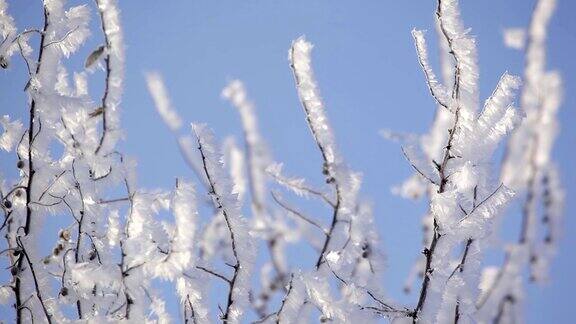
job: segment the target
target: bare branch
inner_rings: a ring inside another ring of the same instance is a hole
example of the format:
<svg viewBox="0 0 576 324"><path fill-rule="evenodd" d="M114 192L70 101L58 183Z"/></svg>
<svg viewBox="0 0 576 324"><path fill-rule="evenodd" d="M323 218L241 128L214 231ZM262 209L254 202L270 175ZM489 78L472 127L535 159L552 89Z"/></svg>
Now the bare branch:
<svg viewBox="0 0 576 324"><path fill-rule="evenodd" d="M304 215L300 212L294 209L283 202L280 199L274 191L271 191L271 194L275 202L290 213L294 215L313 226L319 229L326 235L328 235L328 231L315 221Z"/></svg>
<svg viewBox="0 0 576 324"><path fill-rule="evenodd" d="M232 283L231 280L220 274L214 271L202 266L196 266L196 268L212 275L216 277L221 279L227 283L230 284Z"/></svg>
<svg viewBox="0 0 576 324"><path fill-rule="evenodd" d="M405 147L401 147L403 154L406 159L410 164L415 171L419 173L422 177L429 181L430 183L434 185L439 186L439 184L437 183L429 177L422 171L417 167L415 165L410 159L407 154L404 148Z"/></svg>

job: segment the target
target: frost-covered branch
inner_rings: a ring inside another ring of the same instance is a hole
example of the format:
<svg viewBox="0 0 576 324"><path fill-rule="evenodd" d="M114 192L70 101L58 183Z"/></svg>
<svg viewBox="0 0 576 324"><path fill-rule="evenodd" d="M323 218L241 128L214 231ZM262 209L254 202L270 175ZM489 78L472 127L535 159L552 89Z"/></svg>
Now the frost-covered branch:
<svg viewBox="0 0 576 324"><path fill-rule="evenodd" d="M232 193L231 187L213 142L213 134L208 130L206 125L196 124L192 128L197 138L198 148L201 156L204 173L208 182L213 202L216 207L222 214L226 222L230 237L231 247L235 262L232 266L235 272L229 282L229 289L226 309L222 317L223 322L238 322L243 314L243 307L247 300L251 266L255 257L250 236L247 226L240 212L237 199Z"/></svg>
<svg viewBox="0 0 576 324"><path fill-rule="evenodd" d="M556 167L550 158L558 127L557 112L561 102L562 83L557 71L546 71L546 43L549 22L556 6L556 0L540 0L536 3L527 32L518 29L514 48L525 49L525 59L524 82L521 98L521 108L526 116L524 122L514 132L509 140L500 172L502 181L516 190L523 196L522 217L517 243L508 244L504 262L477 302L482 317L499 321L513 314L522 299L522 289L518 286L522 281L522 269L529 268L531 272L530 277L532 281L544 281L550 261L554 255L563 202L563 192L558 177ZM542 233L543 241L538 243L538 233ZM526 33L527 37L525 45L523 38ZM539 212L541 220L538 225Z"/></svg>
<svg viewBox="0 0 576 324"><path fill-rule="evenodd" d="M418 55L419 62L424 72L429 89L432 96L438 104L452 112L454 112L450 106L450 96L447 90L441 82L437 78L430 65L428 58L428 52L426 42L423 31L413 29L412 33L415 43L416 50Z"/></svg>
<svg viewBox="0 0 576 324"><path fill-rule="evenodd" d="M98 48L91 54L92 58L85 63L89 67L102 56L105 64L105 86L101 101L101 106L98 111L102 119L102 129L100 137L95 150L95 154L98 154L104 145L110 145L105 142L110 132L114 132L119 126L118 108L122 94L123 72L124 53L122 35L119 18L119 11L117 7L116 0L95 0L99 11L101 26L104 37L104 46Z"/></svg>
<svg viewBox="0 0 576 324"><path fill-rule="evenodd" d="M282 170L283 166L281 163L270 164L266 170L267 173L279 184L293 192L297 195L302 197L306 197L310 195L316 196L320 198L330 206L334 206L334 202L323 192L317 189L312 188L307 185L305 179L301 178L291 178L286 176L282 174Z"/></svg>
<svg viewBox="0 0 576 324"><path fill-rule="evenodd" d="M25 195L26 199L26 214L23 226L23 232L24 236L28 236L31 230L33 214L31 205L33 197L34 179L36 172L34 164L33 152L37 118L36 113L37 100L33 98L30 104L29 111L29 120L27 134L28 139L27 160L27 170L26 191ZM22 278L20 274L24 271L24 254L20 254L17 263L18 274L15 278L15 287L16 301L15 306L17 314L17 323L22 323L24 319L22 314L23 306L23 301ZM50 23L48 16L49 14L48 9L45 5L43 9L44 23L43 30L41 35L39 49L38 57L36 62L35 75L40 73L45 52L46 35ZM36 277L34 273L34 266L26 254L30 269L36 283L36 289L38 290ZM16 240L21 248L23 247L17 228L16 233ZM37 297L45 310L44 304L40 293ZM50 322L51 318L47 312L45 312L48 321ZM38 128L38 133L41 131Z"/></svg>
<svg viewBox="0 0 576 324"><path fill-rule="evenodd" d="M412 314L413 321L457 321L464 316L471 316L476 311L468 298L461 298L474 293L474 283L479 274L478 266L467 266L471 257L470 250L478 240L486 236L490 229L490 222L513 196L513 192L501 186L489 193L490 185L488 175L490 158L498 144L519 122L518 114L510 105L519 84L518 78L505 74L493 94L486 102L483 110L478 112L478 73L475 42L461 22L457 0L439 0L437 10L438 26L454 62L451 101L454 114L440 160L431 159L438 173L438 188L430 194L431 203L432 231L428 247L424 249L425 263L418 302ZM450 250L459 245L463 246L462 256L456 268L450 266ZM416 34L417 43L423 44L422 35ZM475 248L474 258L478 259L481 255L479 250ZM478 195L485 195L485 199L478 203ZM419 56L422 61L422 50L417 47ZM463 206L471 203L470 212ZM432 151L429 156L438 154Z"/></svg>
<svg viewBox="0 0 576 324"><path fill-rule="evenodd" d="M190 168L201 181L201 182L206 188L208 185L205 179L199 157L194 144L194 139L190 136L178 134L182 125L182 120L177 111L172 105L166 88L160 74L158 73L152 72L146 74L146 78L148 89L154 101L156 109L164 122L172 132L177 139L179 149L183 158Z"/></svg>
<svg viewBox="0 0 576 324"><path fill-rule="evenodd" d="M335 228L338 223L343 202L342 183L344 175L343 164L336 147L335 140L330 127L319 92L313 72L311 64L311 56L312 44L307 41L302 37L293 42L289 53L290 65L292 69L299 97L306 116L306 119L315 141L321 153L323 161L323 172L326 177L326 182L333 185L336 197L333 207L332 220L326 237L323 244L316 265L317 270L324 261L325 254L329 248Z"/></svg>
<svg viewBox="0 0 576 324"><path fill-rule="evenodd" d="M226 98L238 111L240 115L244 137L246 156L246 171L249 179L248 183L252 204L252 228L265 239L271 258L271 264L276 274L268 284L263 287L255 302L256 310L261 316L265 314L271 295L284 286L288 275L283 255L281 255L284 251L278 247L285 239L285 230L275 222L271 216L271 211L266 202L268 176L266 172L270 164L271 158L265 143L261 136L258 126L258 122L253 103L249 99L243 83L239 80L233 80L222 90L222 97ZM265 266L262 271L264 277Z"/></svg>
<svg viewBox="0 0 576 324"><path fill-rule="evenodd" d="M254 212L257 217L262 218L266 212L265 202L266 192L266 176L265 171L269 164L268 159L269 159L266 146L261 137L258 128L258 123L254 109L253 103L248 99L246 91L242 82L238 80L235 80L230 82L222 92L222 96L230 101L233 106L239 111L244 133L245 145L248 168L248 174L250 179L249 186L252 198Z"/></svg>

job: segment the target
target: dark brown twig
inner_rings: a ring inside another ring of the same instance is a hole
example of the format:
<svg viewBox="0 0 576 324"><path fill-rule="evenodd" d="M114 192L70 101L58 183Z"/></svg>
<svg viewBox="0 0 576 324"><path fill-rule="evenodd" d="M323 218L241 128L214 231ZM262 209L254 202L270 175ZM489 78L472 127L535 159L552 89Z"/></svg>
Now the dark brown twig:
<svg viewBox="0 0 576 324"><path fill-rule="evenodd" d="M412 314L413 323L417 322L419 314L425 304L432 273L434 270L431 266L436 247L441 237L442 237L438 223L434 215L433 228L433 237L429 247L424 250L426 261L424 276L417 305ZM460 106L458 105L455 111L454 123L449 131L449 136L442 161L438 168L440 179L438 193L443 193L448 183L448 178L446 174L447 162L454 157L450 153L455 134L459 125L460 113ZM452 99L458 102L460 95L460 64L458 56L454 53L453 42L446 30L443 22L441 8L442 0L438 0L436 16L440 24L440 28L447 42L455 62L454 83L452 94Z"/></svg>
<svg viewBox="0 0 576 324"><path fill-rule="evenodd" d="M213 201L218 210L220 210L223 215L227 225L230 235L232 250L236 263L232 267L234 270L233 277L229 281L229 287L226 310L222 315L222 319L224 323L228 321L233 304L235 301L233 296L234 290L238 277L241 266L241 261L238 255L236 237L236 235L231 225L230 216L228 212L221 202L220 194L216 190L215 184L213 179L213 175L209 172L202 142L197 134L198 149L201 155L204 174L208 182L210 189L210 194L214 196Z"/></svg>
<svg viewBox="0 0 576 324"><path fill-rule="evenodd" d="M101 102L102 114L102 131L101 136L99 140L98 146L96 147L95 154L98 154L102 147L104 143L106 137L109 130L108 119L108 100L110 89L111 77L112 69L111 64L110 53L112 46L110 39L108 35L108 27L106 24L105 14L101 6L100 0L95 0L97 6L99 10L102 31L104 36L106 48L104 53L105 71L106 74L105 79L105 87L103 96Z"/></svg>

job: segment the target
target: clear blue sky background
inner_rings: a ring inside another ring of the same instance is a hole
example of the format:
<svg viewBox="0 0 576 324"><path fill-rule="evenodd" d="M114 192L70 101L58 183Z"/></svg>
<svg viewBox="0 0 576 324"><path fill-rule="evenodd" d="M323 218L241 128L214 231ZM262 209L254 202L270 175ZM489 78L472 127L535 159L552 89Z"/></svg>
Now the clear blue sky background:
<svg viewBox="0 0 576 324"><path fill-rule="evenodd" d="M364 173L363 194L374 202L376 219L387 259L385 285L390 296L404 303L415 303L415 295L404 296L401 290L405 276L420 248L420 219L426 208L424 203L416 204L391 195L390 187L404 180L411 172L397 145L383 140L377 132L384 127L404 132L424 133L430 125L436 107L429 95L415 55L410 30L415 27L430 30L429 36L434 37L433 16L436 1L306 1L223 1L219 0L179 1L125 0L120 3L126 43L126 82L122 119L127 135L122 149L139 160L138 172L141 186L150 188L171 186L176 176L192 176L179 154L172 135L160 121L147 92L143 76L144 71L157 70L163 74L174 103L185 120L208 122L221 139L232 133L240 140L241 130L237 113L218 97L227 79L242 78L257 106L262 131L276 159L285 163L288 173L308 176L313 182L321 183L319 155L311 139L297 97L287 59L287 52L292 40L303 34L316 45L313 56L316 73L339 144L350 166ZM560 166L567 193L564 233L559 255L553 266L551 282L545 287L529 287L525 310L528 323L564 322L574 304L576 227L575 211L576 175L574 168L576 133L573 125L576 120L575 106L576 65L574 55L576 40L576 1L559 0L559 7L551 22L548 65L561 71L565 81L565 99L560 114L562 129L554 155ZM482 98L487 98L503 71L522 74L523 53L505 48L501 35L504 27L527 26L534 1L462 0L463 19L477 37L480 56ZM24 117L26 107L22 90L26 80L22 67L14 66L10 72L0 72L0 112ZM8 1L19 26L40 26L40 4L34 0ZM79 56L69 62L72 68L80 69L84 58L102 39L96 34ZM3 157L0 165L4 171L12 168L13 160ZM431 48L432 59L437 60L435 48Z"/></svg>

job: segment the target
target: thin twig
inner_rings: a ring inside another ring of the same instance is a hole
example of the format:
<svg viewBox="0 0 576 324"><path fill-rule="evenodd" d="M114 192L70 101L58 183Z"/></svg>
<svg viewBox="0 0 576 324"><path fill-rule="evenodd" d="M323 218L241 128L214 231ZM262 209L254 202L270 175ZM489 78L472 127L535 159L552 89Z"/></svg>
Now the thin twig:
<svg viewBox="0 0 576 324"><path fill-rule="evenodd" d="M418 316L426 301L428 289L430 282L432 273L434 270L431 266L437 244L442 236L439 230L439 223L434 215L433 226L433 237L429 247L423 251L426 258L426 264L424 276L417 305L412 314L413 323L415 324L418 320ZM440 177L440 181L438 193L444 193L449 178L445 175L448 161L453 158L450 152L456 131L459 124L460 114L460 105L458 104L455 113L454 123L449 131L449 135L442 162L439 166L438 170ZM455 62L454 79L454 84L452 92L452 99L458 102L460 95L460 71L461 67L458 57L455 53L452 40L446 31L441 10L442 0L438 0L436 16L440 24L440 28L447 42Z"/></svg>
<svg viewBox="0 0 576 324"><path fill-rule="evenodd" d="M101 149L103 145L108 131L109 131L108 122L108 99L110 90L112 66L111 65L110 52L112 48L112 45L108 35L108 27L106 24L105 14L100 1L102 0L95 0L97 6L99 10L102 31L103 33L106 46L104 62L105 62L105 86L104 93L101 100L102 106L102 131L101 136L99 140L98 146L96 147L95 154L98 154Z"/></svg>
<svg viewBox="0 0 576 324"><path fill-rule="evenodd" d="M407 161L408 161L415 171L416 171L423 177L431 183L437 186L440 185L435 181L433 180L429 177L414 164L408 156L403 146L401 148L403 154Z"/></svg>
<svg viewBox="0 0 576 324"><path fill-rule="evenodd" d="M28 140L28 148L27 152L28 164L28 177L26 187L26 215L24 227L24 236L28 236L30 231L32 218L32 210L31 206L32 198L32 190L34 182L34 177L35 173L33 155L32 151L33 143L35 138L34 133L36 114L36 100L32 99L30 104L29 115ZM41 69L44 52L44 45L46 38L46 32L49 26L48 11L47 7L44 4L43 9L44 24L40 41L38 57L36 67L35 74L39 74ZM16 301L15 305L17 314L16 315L16 320L17 324L22 324L24 320L22 316L22 297L21 280L20 276L16 276L15 281L15 289ZM20 257L17 265L19 272L23 271L23 265L24 259ZM31 262L29 262L31 272L34 272L33 266ZM17 241L21 239L19 236L16 237ZM51 321L50 316L47 321Z"/></svg>
<svg viewBox="0 0 576 324"><path fill-rule="evenodd" d="M233 296L234 289L237 282L238 275L241 267L240 259L238 256L236 236L232 228L228 212L221 202L220 194L216 190L214 181L208 169L205 153L200 137L197 136L198 147L202 160L203 169L210 188L210 193L216 198L212 200L219 211L220 210L225 220L230 234L232 249L236 264L232 265L234 269L234 273L232 278L229 282L229 287L226 310L222 317L223 322L227 322L232 308L232 304L235 302Z"/></svg>
<svg viewBox="0 0 576 324"><path fill-rule="evenodd" d="M463 221L472 215L473 215L474 211L476 210L493 197L498 191L504 187L504 185L502 182L494 191L479 203L473 207L473 208L470 212L466 213L465 217L461 218L459 222L461 222Z"/></svg>
<svg viewBox="0 0 576 324"><path fill-rule="evenodd" d="M314 123L312 121L311 113L306 101L298 92L300 101L305 113L307 123L320 152L324 163L324 169L327 174L327 181L333 185L336 193L336 201L333 206L332 221L315 265L317 270L319 269L322 264L324 259L324 255L328 249L331 240L336 226L339 221L340 206L342 201L342 189L338 179L333 173L331 164L327 154L327 148L324 147L321 140L319 139L318 132L314 127ZM291 62L290 66L292 70L294 79L297 86L301 85L301 82L296 71L295 65ZM291 47L291 57L294 57L294 46Z"/></svg>
<svg viewBox="0 0 576 324"><path fill-rule="evenodd" d="M212 275L216 277L221 279L229 284L231 283L231 280L220 274L214 271L209 269L202 266L196 266L196 268Z"/></svg>
<svg viewBox="0 0 576 324"><path fill-rule="evenodd" d="M43 47L47 47L62 42L68 38L71 34L77 30L78 30L79 26L76 26L76 27L69 31L59 40L52 41L44 45Z"/></svg>
<svg viewBox="0 0 576 324"><path fill-rule="evenodd" d="M52 313L51 315L43 299L42 294L34 268L26 249L22 243L20 236L16 236L16 240L21 252L24 256L23 258L21 255L20 259L25 259L27 262L30 269L34 284L36 295L40 303L48 323L52 324Z"/></svg>
<svg viewBox="0 0 576 324"><path fill-rule="evenodd" d="M319 229L326 235L328 235L328 231L315 221L304 215L300 212L289 206L280 200L274 192L275 191L271 191L271 195L272 195L274 201L280 206L286 210L290 213L294 215L313 226Z"/></svg>

